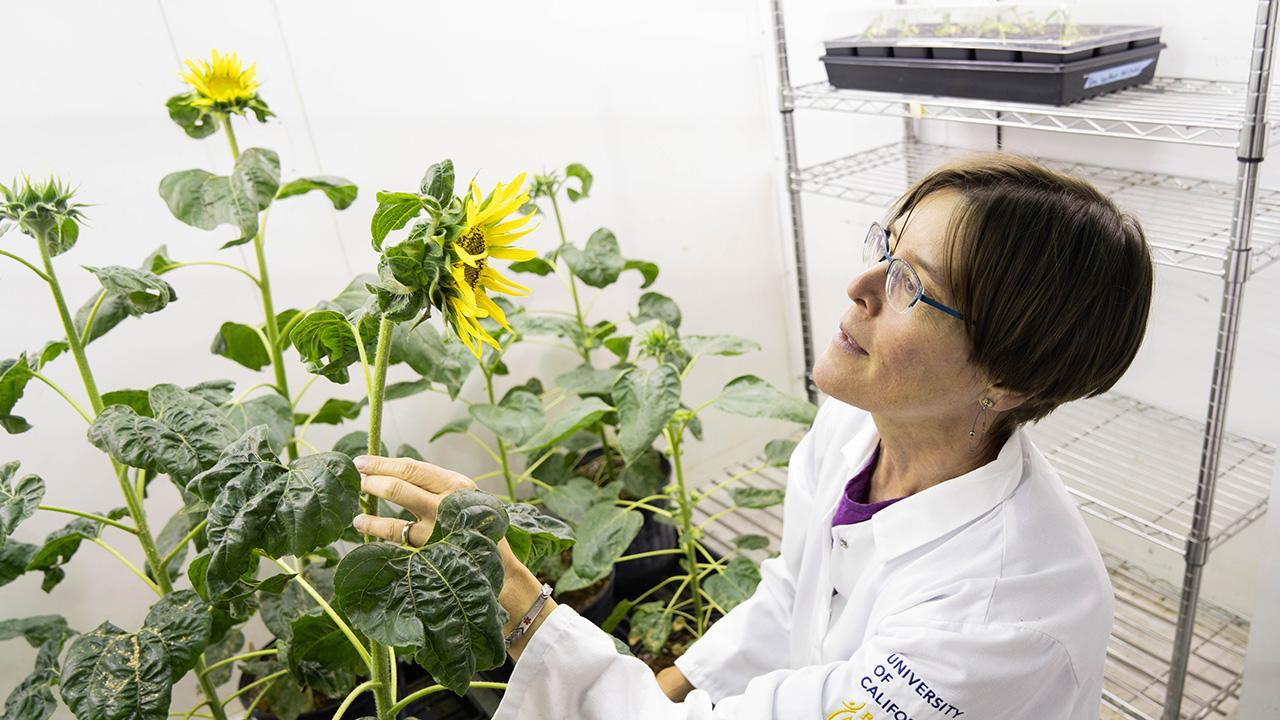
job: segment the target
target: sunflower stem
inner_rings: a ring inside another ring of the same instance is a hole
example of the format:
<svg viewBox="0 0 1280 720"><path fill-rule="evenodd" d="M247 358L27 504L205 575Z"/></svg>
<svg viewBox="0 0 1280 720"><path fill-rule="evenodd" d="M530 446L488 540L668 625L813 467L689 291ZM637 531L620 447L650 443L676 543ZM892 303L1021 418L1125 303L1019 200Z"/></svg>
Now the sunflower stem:
<svg viewBox="0 0 1280 720"><path fill-rule="evenodd" d="M690 588L697 620L695 628L697 637L701 637L705 630L700 583L696 573L696 544L695 529L691 518L692 512L692 505L685 481L682 462L681 441L682 431L674 432L668 427L662 431L667 437L671 450L671 454L677 480L677 498L679 506L680 543L684 549L690 573Z"/></svg>
<svg viewBox="0 0 1280 720"><path fill-rule="evenodd" d="M78 334L66 304L64 295L53 266L48 245L48 236L46 231L37 233L36 239L47 278L67 341L89 398L94 417L102 412L104 405ZM130 516L133 521L136 534L161 596L173 592L172 584L150 529L140 496L128 481L127 468L111 457L113 467ZM215 720L227 720L213 685L202 682L201 687L208 701ZM197 667L203 664L203 654L200 655Z"/></svg>
<svg viewBox="0 0 1280 720"><path fill-rule="evenodd" d="M574 313L580 332L582 343L577 346L585 364L593 367L589 350L586 346L587 336L585 319L582 310L572 269L565 260L569 282L568 283L575 309ZM609 479L613 477L613 468L611 455L604 424L600 423L598 430L602 445L602 460ZM561 241L561 246L567 244L567 238L564 229L556 195L558 189L553 189L550 197Z"/></svg>
<svg viewBox="0 0 1280 720"><path fill-rule="evenodd" d="M218 119L225 131L234 161L238 162L240 152L234 131L231 123L229 114L225 113L218 113Z"/></svg>
<svg viewBox="0 0 1280 720"><path fill-rule="evenodd" d="M507 487L508 497L511 502L516 502L516 484L511 472L507 451L502 437L496 436L499 457L503 475ZM495 396L491 372L483 362L479 364L484 377L489 404L493 405L497 404Z"/></svg>
<svg viewBox="0 0 1280 720"><path fill-rule="evenodd" d="M371 455L380 455L383 400L393 327L394 323L384 316L380 320L374 360L373 377L369 387L370 415L367 452ZM377 683L372 687L378 720L394 720L392 692L389 684L392 672L387 647L370 637L368 651L371 683ZM363 513L371 515L377 515L377 497L367 493L361 500ZM364 539L366 543L376 541L375 536L365 534ZM357 345L361 344L357 328Z"/></svg>

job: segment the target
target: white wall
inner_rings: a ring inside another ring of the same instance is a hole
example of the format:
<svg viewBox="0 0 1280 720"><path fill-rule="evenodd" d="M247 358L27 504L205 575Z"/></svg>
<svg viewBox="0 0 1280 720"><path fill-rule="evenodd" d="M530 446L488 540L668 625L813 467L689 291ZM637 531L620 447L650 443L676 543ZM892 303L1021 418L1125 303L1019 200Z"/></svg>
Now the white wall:
<svg viewBox="0 0 1280 720"><path fill-rule="evenodd" d="M155 190L163 174L193 166L226 173L230 163L222 137L190 141L166 118L162 101L180 90L178 58L206 55L211 46L256 59L265 97L280 117L265 126L239 126L241 147L263 145L280 151L286 177L323 172L347 176L362 188L355 207L337 214L319 196L289 200L271 215L267 249L278 306L303 306L336 293L350 275L372 267L367 226L376 190L412 187L427 164L445 155L487 185L515 174L583 162L598 176L592 200L568 208L567 231L578 241L602 224L616 231L626 255L658 261L663 274L654 288L680 301L688 331L735 333L762 342L764 351L746 359L715 359L695 373L691 397L707 397L728 379L748 371L799 391L795 321L788 272L772 29L765 1L713 0L632 4L591 2L361 3L240 0L213 4L50 2L9 7L0 74L7 100L0 118L0 175L55 172L79 185L91 219L76 249L57 262L73 303L91 293L95 283L78 265L134 264L161 242L178 258L251 262L251 253L216 250L228 232L203 233L172 220ZM91 347L90 356L105 389L229 377L246 384L266 379L206 352L213 331L225 319L253 322L260 314L257 298L242 279L224 270L190 268L170 275L182 299L159 315L131 321ZM1221 286L1211 280L1161 270L1148 343L1121 390L1196 418L1203 416ZM1163 23L1169 48L1160 60L1160 74L1240 79L1246 69L1254 6L1250 0L1203 2L1078 2L1076 18ZM83 440L83 424L46 388L33 383L19 409L36 427L24 436L0 436L0 460L18 458L49 482L48 503L102 509L120 504L104 458ZM138 626L152 598L97 547L86 546L71 564L66 582L47 597L29 577L1 590L5 617L59 611L81 630L108 619L124 627ZM1280 441L1267 388L1280 350L1276 311L1280 268L1258 275L1247 291L1230 421L1238 431ZM815 334L820 343L848 303L843 288L858 265L860 229L884 210L807 197L806 217ZM1174 148L1163 144L1006 132L1009 148L1230 180L1235 166L1231 152ZM0 267L0 358L31 350L55 334L53 308L42 285L11 262ZM822 80L821 39L862 29L866 3L786 2L794 82ZM800 111L796 113L802 165L895 140L902 133L899 120ZM491 469L482 454L454 438L426 448L426 436L461 409L430 396L389 405L388 440L412 442L437 462L474 474ZM1214 554L1204 594L1245 613L1251 609L1260 533L1252 527ZM692 465L703 473L787 428L716 415L705 442L690 447ZM546 379L575 365L573 357L531 346L512 352L513 383L532 372ZM15 641L0 651L0 696L25 675L33 653ZM594 317L623 318L639 294L637 277L624 276L622 287L599 300ZM930 139L990 146L990 129L923 127ZM531 307L564 307L567 300L556 283L535 278ZM42 514L24 525L17 536L35 542L64 520ZM157 525L177 506L173 493L161 490L149 505ZM320 381L308 397L357 396L359 390ZM54 380L75 391L76 375L65 357L49 370ZM123 534L106 534L136 562L142 559ZM1176 576L1177 557L1151 557L1152 564ZM3 247L32 255L24 238L10 234ZM173 705L185 709L194 696L188 678ZM321 447L339 435L321 427L309 435ZM542 250L554 242L547 225L532 243ZM297 367L289 379L296 390L306 378ZM479 397L475 378L464 393Z"/></svg>

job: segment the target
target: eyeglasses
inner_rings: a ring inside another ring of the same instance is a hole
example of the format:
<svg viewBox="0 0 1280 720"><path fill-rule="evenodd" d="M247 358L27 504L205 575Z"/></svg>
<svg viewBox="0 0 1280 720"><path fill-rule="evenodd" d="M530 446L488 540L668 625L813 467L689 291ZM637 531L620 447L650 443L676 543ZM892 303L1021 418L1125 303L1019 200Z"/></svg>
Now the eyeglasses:
<svg viewBox="0 0 1280 720"><path fill-rule="evenodd" d="M886 279L885 292L889 305L900 313L906 313L919 301L962 320L964 316L959 312L939 302L925 294L922 283L916 270L905 260L891 256L889 249L889 232L878 223L873 222L866 236L863 252L864 265L868 268L877 263L887 259L889 263Z"/></svg>

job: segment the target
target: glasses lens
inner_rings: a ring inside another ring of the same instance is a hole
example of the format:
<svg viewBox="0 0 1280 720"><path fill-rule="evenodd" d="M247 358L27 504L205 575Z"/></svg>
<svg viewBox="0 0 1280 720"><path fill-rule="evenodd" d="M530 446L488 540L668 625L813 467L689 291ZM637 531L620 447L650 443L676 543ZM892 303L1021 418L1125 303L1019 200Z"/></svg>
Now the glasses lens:
<svg viewBox="0 0 1280 720"><path fill-rule="evenodd" d="M921 284L914 270L904 261L895 259L891 262L886 278L886 297L890 306L900 313L906 313L917 300L921 290Z"/></svg>
<svg viewBox="0 0 1280 720"><path fill-rule="evenodd" d="M886 235L882 227L877 223L872 223L865 239L863 253L864 267L868 268L883 259L887 251Z"/></svg>

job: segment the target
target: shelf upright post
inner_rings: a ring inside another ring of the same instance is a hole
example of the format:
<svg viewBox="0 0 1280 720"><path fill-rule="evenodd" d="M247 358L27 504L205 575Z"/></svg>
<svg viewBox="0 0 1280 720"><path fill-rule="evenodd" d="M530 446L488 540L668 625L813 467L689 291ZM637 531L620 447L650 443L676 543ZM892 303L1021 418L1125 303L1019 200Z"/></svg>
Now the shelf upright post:
<svg viewBox="0 0 1280 720"><path fill-rule="evenodd" d="M794 129L794 106L789 71L784 20L781 0L769 0L772 10L779 80L779 104L784 134L786 169L786 180L789 202L791 224L804 363L803 375L806 393L811 402L818 403L818 390L813 380L814 350L812 338L807 268L800 192L796 182L799 172Z"/></svg>
<svg viewBox="0 0 1280 720"><path fill-rule="evenodd" d="M1192 651L1193 633L1203 568L1209 549L1210 524L1234 360L1244 286L1249 276L1251 235L1259 165L1264 159L1267 142L1267 101L1274 47L1278 0L1259 0L1244 115L1237 147L1238 167L1230 243L1225 260L1223 295L1212 380L1192 524L1186 545L1184 575L1162 720L1179 720L1188 663Z"/></svg>

